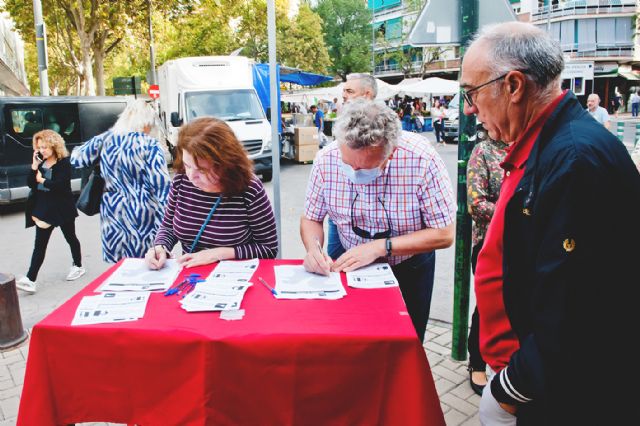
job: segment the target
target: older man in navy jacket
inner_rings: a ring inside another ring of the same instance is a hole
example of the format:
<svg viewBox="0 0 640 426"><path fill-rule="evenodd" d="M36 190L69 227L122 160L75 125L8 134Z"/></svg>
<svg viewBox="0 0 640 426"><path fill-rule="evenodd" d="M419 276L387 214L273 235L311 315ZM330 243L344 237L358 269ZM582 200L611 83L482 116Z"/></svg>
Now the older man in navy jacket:
<svg viewBox="0 0 640 426"><path fill-rule="evenodd" d="M491 383L484 390L479 411L482 424L500 425L517 424L548 425L623 424L638 416L625 385L638 385L634 360L619 368L620 357L636 355L631 349L638 331L631 315L640 288L636 264L639 252L640 176L624 146L582 108L571 91L561 91L561 73L564 66L562 49L546 33L527 23L507 23L483 29L471 44L462 64L461 85L465 102L465 114L477 114L492 139L510 142L509 152L503 164L505 176L495 213L477 262L475 288L480 316L480 342L482 355L490 367Z"/></svg>

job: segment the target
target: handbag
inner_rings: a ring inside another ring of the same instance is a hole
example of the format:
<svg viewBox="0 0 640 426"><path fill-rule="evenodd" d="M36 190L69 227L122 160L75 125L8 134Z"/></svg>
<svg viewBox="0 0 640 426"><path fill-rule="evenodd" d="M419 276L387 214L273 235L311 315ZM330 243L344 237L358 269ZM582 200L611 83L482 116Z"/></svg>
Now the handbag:
<svg viewBox="0 0 640 426"><path fill-rule="evenodd" d="M76 206L80 211L89 216L92 216L100 212L100 206L105 185L104 179L101 175L99 165L96 164L91 173L86 184L83 188L77 201Z"/></svg>

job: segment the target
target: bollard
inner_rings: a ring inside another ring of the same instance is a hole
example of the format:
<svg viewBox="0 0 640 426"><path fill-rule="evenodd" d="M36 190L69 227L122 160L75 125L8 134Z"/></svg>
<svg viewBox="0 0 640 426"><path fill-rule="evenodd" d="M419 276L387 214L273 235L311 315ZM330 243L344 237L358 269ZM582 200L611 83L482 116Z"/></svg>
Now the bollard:
<svg viewBox="0 0 640 426"><path fill-rule="evenodd" d="M625 122L621 121L618 121L617 124L617 135L618 139L622 142L624 142L624 132Z"/></svg>
<svg viewBox="0 0 640 426"><path fill-rule="evenodd" d="M24 331L19 306L19 301L15 284L15 279L13 275L0 273L0 351L17 345L23 342L27 337L27 333Z"/></svg>

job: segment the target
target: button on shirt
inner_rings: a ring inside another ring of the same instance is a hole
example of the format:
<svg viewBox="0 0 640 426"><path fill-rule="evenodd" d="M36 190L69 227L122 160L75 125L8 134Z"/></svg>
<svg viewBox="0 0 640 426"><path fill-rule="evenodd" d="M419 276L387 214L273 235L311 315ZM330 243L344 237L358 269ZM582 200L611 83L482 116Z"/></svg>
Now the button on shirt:
<svg viewBox="0 0 640 426"><path fill-rule="evenodd" d="M342 245L348 249L373 240L357 236L353 231L351 208L353 202L353 217L355 225L373 235L387 230L391 221L391 237L403 235L426 228L443 228L455 221L456 203L448 173L442 160L428 141L423 137L407 132L402 132L396 149L381 175L371 183L364 185L354 185L340 169L341 153L335 141L318 153L311 172L305 200L305 218L322 223L327 214L337 224ZM412 256L392 256L386 260L392 265L400 263Z"/></svg>

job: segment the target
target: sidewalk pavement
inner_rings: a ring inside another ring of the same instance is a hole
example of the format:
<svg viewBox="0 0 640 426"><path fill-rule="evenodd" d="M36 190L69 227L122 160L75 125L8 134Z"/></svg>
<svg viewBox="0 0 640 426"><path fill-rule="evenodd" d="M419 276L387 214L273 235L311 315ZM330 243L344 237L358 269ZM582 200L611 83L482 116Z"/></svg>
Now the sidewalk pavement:
<svg viewBox="0 0 640 426"><path fill-rule="evenodd" d="M452 361L451 354L452 331L451 324L437 321L430 321L427 330L425 348L447 426L479 426L478 407L480 399L470 388L465 362ZM29 338L18 347L0 352L0 426L15 426L24 376L27 357ZM102 426L116 424L110 423L82 423L87 425Z"/></svg>

